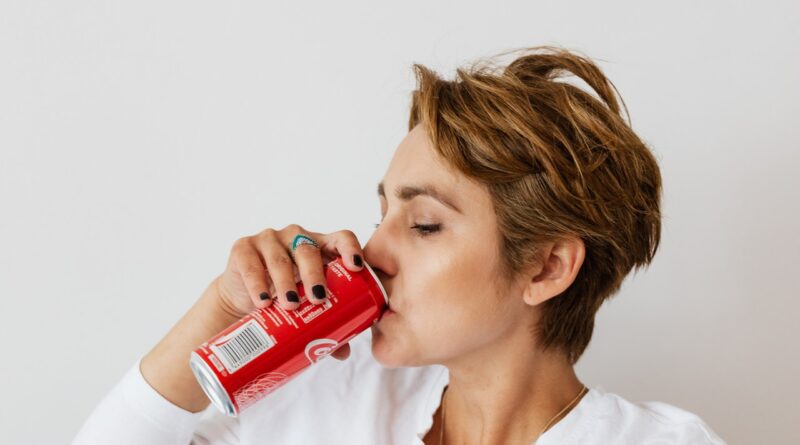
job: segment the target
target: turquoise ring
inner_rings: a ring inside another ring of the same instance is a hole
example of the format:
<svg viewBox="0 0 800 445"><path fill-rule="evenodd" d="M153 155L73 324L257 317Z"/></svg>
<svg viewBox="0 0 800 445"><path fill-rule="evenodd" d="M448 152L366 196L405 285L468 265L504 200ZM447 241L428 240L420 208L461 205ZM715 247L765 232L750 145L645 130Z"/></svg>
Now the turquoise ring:
<svg viewBox="0 0 800 445"><path fill-rule="evenodd" d="M294 252L299 245L305 244L309 244L317 248L320 247L317 242L308 236L301 234L297 234L294 238L291 244L291 254L294 258Z"/></svg>

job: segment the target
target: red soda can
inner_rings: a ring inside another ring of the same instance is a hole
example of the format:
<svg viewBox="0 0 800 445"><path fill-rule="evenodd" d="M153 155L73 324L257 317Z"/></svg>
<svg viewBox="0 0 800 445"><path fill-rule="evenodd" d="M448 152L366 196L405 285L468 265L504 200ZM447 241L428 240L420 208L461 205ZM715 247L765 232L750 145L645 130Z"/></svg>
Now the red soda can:
<svg viewBox="0 0 800 445"><path fill-rule="evenodd" d="M296 284L301 303L297 309L286 311L275 303L266 308L255 310L207 341L191 353L190 366L201 387L210 400L219 410L232 417L269 394L376 322L388 307L388 295L368 263L359 272L348 271L339 256L324 266L328 297L324 303L316 305L308 301L302 282Z"/></svg>

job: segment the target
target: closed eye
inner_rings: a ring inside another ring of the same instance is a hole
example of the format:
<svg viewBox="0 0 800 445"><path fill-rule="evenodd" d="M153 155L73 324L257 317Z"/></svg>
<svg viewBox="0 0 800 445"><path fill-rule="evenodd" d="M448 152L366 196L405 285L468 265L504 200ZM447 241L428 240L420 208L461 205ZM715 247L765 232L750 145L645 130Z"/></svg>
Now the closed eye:
<svg viewBox="0 0 800 445"><path fill-rule="evenodd" d="M415 225L411 227L413 229L417 231L419 235L423 237L428 236L439 231L441 224L432 224L430 225Z"/></svg>
<svg viewBox="0 0 800 445"><path fill-rule="evenodd" d="M441 231L441 224L430 224L428 225L416 224L410 227L417 231L417 235L421 237L425 237L437 232ZM379 227L380 223L374 224L375 228Z"/></svg>

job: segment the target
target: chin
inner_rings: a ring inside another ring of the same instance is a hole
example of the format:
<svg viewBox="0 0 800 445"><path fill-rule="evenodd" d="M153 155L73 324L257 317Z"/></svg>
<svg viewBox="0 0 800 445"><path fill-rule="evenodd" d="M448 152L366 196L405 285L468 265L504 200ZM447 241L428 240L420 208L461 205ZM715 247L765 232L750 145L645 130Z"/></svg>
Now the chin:
<svg viewBox="0 0 800 445"><path fill-rule="evenodd" d="M396 368L409 366L401 346L397 343L397 339L389 336L374 326L372 327L371 350L373 356L383 367L390 368Z"/></svg>

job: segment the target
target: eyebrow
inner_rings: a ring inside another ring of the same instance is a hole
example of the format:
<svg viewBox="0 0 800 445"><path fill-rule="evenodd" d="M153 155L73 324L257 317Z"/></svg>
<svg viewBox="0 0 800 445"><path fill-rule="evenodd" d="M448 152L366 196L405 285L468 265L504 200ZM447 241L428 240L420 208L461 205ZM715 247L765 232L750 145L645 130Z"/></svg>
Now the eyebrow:
<svg viewBox="0 0 800 445"><path fill-rule="evenodd" d="M408 185L404 186L399 186L395 192L395 196L403 201L409 201L418 196L427 196L432 198L449 208L461 214L463 214L459 208L449 199L432 186L430 185ZM383 182L380 182L377 187L378 196L386 198Z"/></svg>

